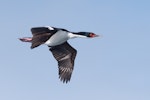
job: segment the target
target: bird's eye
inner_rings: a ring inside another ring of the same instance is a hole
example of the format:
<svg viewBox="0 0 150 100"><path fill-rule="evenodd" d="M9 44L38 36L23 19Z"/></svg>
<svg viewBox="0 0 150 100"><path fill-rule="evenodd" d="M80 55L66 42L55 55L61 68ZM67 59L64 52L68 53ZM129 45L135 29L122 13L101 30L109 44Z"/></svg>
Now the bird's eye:
<svg viewBox="0 0 150 100"><path fill-rule="evenodd" d="M94 33L90 33L89 36L90 37L94 37L95 34Z"/></svg>

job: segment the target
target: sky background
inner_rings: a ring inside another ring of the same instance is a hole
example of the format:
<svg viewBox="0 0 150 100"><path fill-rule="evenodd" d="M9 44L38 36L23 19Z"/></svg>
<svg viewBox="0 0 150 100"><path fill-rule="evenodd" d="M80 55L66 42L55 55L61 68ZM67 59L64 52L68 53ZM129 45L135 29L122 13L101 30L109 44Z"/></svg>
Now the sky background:
<svg viewBox="0 0 150 100"><path fill-rule="evenodd" d="M0 100L150 100L150 0L75 0L1 0L0 3L0 50ZM56 60L53 57L47 46L43 45L32 50L30 48L31 43L22 43L17 39L21 37L32 36L30 31L31 27L44 26L48 26L48 25L67 29L67 30L76 32L81 31L90 31L103 36L102 38L86 39L75 39L69 40L69 43L79 51L76 58L74 71L71 80L68 84L63 84L58 78L58 69Z"/></svg>

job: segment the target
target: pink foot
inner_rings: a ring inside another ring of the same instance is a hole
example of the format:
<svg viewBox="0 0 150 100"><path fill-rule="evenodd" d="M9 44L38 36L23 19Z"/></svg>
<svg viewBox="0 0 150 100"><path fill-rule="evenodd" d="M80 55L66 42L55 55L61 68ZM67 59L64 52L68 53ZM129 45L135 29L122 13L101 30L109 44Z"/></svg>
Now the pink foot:
<svg viewBox="0 0 150 100"><path fill-rule="evenodd" d="M18 38L23 42L31 42L32 41L32 37L27 37L23 38Z"/></svg>

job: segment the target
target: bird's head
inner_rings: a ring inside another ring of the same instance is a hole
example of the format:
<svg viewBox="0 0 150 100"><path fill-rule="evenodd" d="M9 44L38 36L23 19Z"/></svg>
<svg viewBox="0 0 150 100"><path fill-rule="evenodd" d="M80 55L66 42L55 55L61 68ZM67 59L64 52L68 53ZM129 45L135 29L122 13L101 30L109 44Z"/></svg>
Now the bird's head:
<svg viewBox="0 0 150 100"><path fill-rule="evenodd" d="M78 34L89 38L99 37L99 35L94 34L96 33L90 32L78 32Z"/></svg>
<svg viewBox="0 0 150 100"><path fill-rule="evenodd" d="M88 32L71 32L73 33L69 33L69 37L72 38L79 38L77 37L84 38L90 38L99 37L99 35L94 34L96 33Z"/></svg>
<svg viewBox="0 0 150 100"><path fill-rule="evenodd" d="M100 36L96 34L91 32L87 32L87 37L91 38L98 37Z"/></svg>

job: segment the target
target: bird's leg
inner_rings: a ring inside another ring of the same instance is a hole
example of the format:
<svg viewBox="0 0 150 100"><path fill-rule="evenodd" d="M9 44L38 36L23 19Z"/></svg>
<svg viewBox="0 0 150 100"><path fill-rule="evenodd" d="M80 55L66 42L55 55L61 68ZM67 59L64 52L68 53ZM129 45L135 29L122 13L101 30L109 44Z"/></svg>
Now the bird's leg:
<svg viewBox="0 0 150 100"><path fill-rule="evenodd" d="M23 42L32 42L32 37L25 37L23 38L18 38Z"/></svg>

